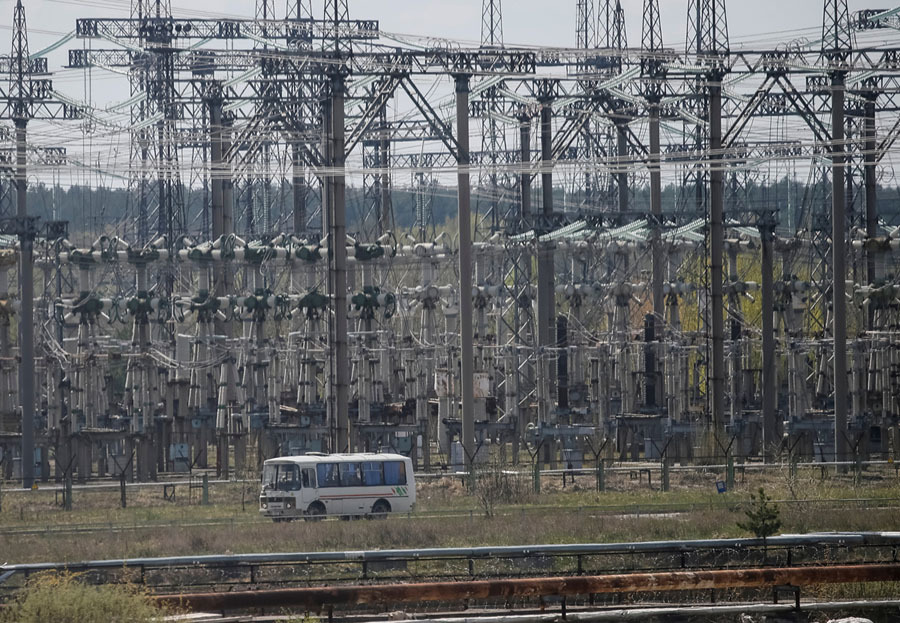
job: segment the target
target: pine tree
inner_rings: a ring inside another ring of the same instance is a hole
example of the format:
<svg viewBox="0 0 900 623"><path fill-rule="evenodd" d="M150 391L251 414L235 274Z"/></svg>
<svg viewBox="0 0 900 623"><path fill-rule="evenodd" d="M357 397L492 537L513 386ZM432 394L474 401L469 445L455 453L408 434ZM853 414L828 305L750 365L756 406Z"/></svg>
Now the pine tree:
<svg viewBox="0 0 900 623"><path fill-rule="evenodd" d="M738 527L752 533L758 538L762 538L764 542L767 538L776 534L782 526L779 509L766 494L763 488L759 488L758 495L751 494L752 505L746 512L747 521L737 523Z"/></svg>

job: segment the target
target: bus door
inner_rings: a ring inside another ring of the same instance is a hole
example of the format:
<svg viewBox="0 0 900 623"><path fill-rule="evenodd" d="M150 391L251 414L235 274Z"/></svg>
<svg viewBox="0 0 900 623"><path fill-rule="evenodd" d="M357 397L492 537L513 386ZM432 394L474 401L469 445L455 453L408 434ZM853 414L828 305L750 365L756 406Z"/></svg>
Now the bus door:
<svg viewBox="0 0 900 623"><path fill-rule="evenodd" d="M316 471L314 467L300 467L300 477L301 485L299 499L297 505L298 509L305 512L311 503L318 499L318 493L316 483Z"/></svg>
<svg viewBox="0 0 900 623"><path fill-rule="evenodd" d="M318 495L318 499L324 506L328 515L340 515L343 511L343 497L341 488L339 464L335 462L333 463L320 463L316 465L316 472L318 489L316 492Z"/></svg>
<svg viewBox="0 0 900 623"><path fill-rule="evenodd" d="M363 478L361 470L361 464L356 462L340 463L340 476L342 489L344 489L344 495L341 506L341 515L363 515L369 512L371 507L371 503L368 497L369 493L363 486Z"/></svg>

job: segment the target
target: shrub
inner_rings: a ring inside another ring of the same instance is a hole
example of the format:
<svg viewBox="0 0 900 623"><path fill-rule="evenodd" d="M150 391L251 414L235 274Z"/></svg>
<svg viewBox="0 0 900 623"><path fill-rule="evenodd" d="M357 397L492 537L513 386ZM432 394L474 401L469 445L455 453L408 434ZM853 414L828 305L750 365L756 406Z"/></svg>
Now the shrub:
<svg viewBox="0 0 900 623"><path fill-rule="evenodd" d="M150 600L149 596L133 585L113 585L95 586L84 583L74 574L44 573L30 579L16 599L5 611L0 611L0 623L123 623L146 623L159 620L164 613Z"/></svg>
<svg viewBox="0 0 900 623"><path fill-rule="evenodd" d="M495 513L495 506L500 505L521 503L527 500L529 496L529 487L519 479L518 474L504 472L499 464L485 464L474 467L474 492L487 517L493 517Z"/></svg>

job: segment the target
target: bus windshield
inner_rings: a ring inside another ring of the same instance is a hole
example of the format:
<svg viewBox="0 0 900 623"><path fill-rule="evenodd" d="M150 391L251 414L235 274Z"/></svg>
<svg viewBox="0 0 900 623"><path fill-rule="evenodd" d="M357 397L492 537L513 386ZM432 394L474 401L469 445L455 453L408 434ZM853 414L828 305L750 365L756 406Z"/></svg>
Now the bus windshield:
<svg viewBox="0 0 900 623"><path fill-rule="evenodd" d="M264 467L262 483L264 489L272 489L280 491L295 491L301 488L300 474L298 466L289 464L269 464Z"/></svg>

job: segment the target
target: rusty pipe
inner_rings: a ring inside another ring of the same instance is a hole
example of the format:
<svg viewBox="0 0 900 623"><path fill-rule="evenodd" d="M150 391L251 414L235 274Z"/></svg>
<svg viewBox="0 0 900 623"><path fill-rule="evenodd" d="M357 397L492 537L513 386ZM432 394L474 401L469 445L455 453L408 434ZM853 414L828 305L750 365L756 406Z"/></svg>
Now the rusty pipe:
<svg viewBox="0 0 900 623"><path fill-rule="evenodd" d="M612 593L630 593L764 587L900 581L900 564L870 565L672 572L570 577L500 579L479 581L316 587L222 593L207 593L155 596L159 604L195 611L223 611L279 607L302 607L316 612L327 606L415 603L423 602L477 600L551 596L567 596Z"/></svg>

